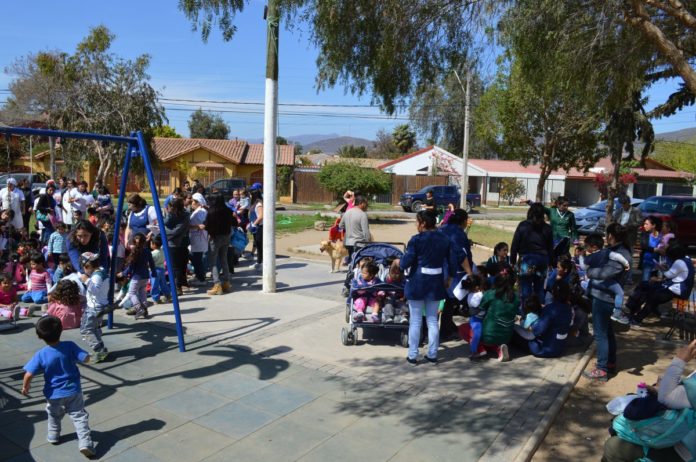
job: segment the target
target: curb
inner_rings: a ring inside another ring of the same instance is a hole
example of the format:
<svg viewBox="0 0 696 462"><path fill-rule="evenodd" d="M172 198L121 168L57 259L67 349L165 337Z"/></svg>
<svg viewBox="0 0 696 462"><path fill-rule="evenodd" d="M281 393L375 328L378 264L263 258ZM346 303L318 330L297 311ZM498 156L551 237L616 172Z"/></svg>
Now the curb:
<svg viewBox="0 0 696 462"><path fill-rule="evenodd" d="M571 376L559 393L553 403L540 423L515 458L513 462L527 462L531 461L536 451L543 441L555 419L577 383L582 372L594 355L596 347L594 341L586 351L585 354L577 364Z"/></svg>

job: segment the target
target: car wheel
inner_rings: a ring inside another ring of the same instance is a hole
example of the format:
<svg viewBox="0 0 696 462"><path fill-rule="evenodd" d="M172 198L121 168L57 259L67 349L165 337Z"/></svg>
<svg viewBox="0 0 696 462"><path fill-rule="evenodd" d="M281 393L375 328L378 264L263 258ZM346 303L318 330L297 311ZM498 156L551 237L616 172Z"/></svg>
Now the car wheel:
<svg viewBox="0 0 696 462"><path fill-rule="evenodd" d="M423 210L423 204L419 201L414 201L411 206L411 210L415 213L417 213Z"/></svg>
<svg viewBox="0 0 696 462"><path fill-rule="evenodd" d="M411 212L411 208L403 206L402 207L403 211L409 213Z"/></svg>

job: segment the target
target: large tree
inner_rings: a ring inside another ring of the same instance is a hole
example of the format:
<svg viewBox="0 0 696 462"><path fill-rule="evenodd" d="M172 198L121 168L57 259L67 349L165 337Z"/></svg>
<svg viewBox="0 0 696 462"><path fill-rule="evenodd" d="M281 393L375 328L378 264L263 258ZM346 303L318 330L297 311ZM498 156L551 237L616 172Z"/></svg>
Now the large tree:
<svg viewBox="0 0 696 462"><path fill-rule="evenodd" d="M224 139L228 138L230 131L230 127L219 114L204 112L201 108L192 113L189 119L188 124L191 138Z"/></svg>

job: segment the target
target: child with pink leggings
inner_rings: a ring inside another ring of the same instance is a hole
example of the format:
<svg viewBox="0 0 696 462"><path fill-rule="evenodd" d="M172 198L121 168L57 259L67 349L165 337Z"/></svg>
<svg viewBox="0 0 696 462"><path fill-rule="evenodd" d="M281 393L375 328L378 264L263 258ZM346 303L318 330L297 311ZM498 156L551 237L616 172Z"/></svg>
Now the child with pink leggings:
<svg viewBox="0 0 696 462"><path fill-rule="evenodd" d="M380 316L380 294L361 290L382 282L377 276L379 269L373 261L369 261L360 267L360 274L352 282L353 308L355 312L353 318L354 322L361 322L365 319L366 309L371 307L371 313L370 322L379 322Z"/></svg>

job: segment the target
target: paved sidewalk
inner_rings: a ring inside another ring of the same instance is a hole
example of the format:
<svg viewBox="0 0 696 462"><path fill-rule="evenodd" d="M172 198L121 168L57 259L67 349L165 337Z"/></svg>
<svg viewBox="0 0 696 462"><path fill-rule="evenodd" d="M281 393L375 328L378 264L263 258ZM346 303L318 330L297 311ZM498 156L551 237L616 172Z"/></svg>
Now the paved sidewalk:
<svg viewBox="0 0 696 462"><path fill-rule="evenodd" d="M249 270L237 271L234 294L210 298L201 293L183 296L182 305L188 352L178 353L170 305L154 306L151 320L137 322L117 314L115 330L106 331L105 342L114 355L110 362L82 367L83 386L99 458L117 461L337 461L514 460L574 369L582 351L557 360L542 360L516 354L510 363L468 361L468 345L452 341L441 346L441 364L408 365L397 337L378 332L365 333L357 346L344 347L338 335L344 323L344 303L338 295L344 274L328 274L328 265L283 258L278 263L279 294L260 294L258 276ZM0 460L79 461L73 425L65 420L61 445L46 444L46 419L40 377L36 378L31 399L19 395L23 365L42 344L35 336L31 320L20 321L21 329L0 334ZM63 336L81 343L73 329Z"/></svg>

